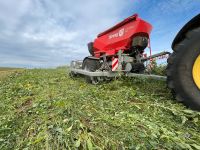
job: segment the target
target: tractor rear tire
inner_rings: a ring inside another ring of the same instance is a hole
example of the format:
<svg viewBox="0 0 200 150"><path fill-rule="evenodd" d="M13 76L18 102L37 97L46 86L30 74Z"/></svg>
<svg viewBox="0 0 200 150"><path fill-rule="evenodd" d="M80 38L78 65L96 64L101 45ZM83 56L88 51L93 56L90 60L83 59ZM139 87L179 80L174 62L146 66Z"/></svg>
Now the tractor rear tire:
<svg viewBox="0 0 200 150"><path fill-rule="evenodd" d="M178 102L182 102L184 104L188 107L194 110L200 110L200 28L196 28L187 32L184 39L180 42L174 46L174 51L172 55L168 58L167 75L167 82L168 86L172 91L172 93L174 97Z"/></svg>
<svg viewBox="0 0 200 150"><path fill-rule="evenodd" d="M101 65L100 66L100 61L98 60L93 59L86 57L83 62L82 69L87 71L94 72L99 69ZM93 84L98 84L100 80L99 79L98 77L91 77L87 76L85 77L87 82Z"/></svg>

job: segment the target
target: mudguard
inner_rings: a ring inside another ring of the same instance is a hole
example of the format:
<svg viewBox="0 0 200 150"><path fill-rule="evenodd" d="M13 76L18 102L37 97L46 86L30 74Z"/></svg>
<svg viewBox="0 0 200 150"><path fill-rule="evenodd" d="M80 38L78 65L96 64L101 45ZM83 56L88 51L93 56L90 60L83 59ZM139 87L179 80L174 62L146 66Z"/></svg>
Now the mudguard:
<svg viewBox="0 0 200 150"><path fill-rule="evenodd" d="M172 49L174 49L174 46L178 43L182 41L185 37L185 36L188 31L198 27L200 27L200 14L199 14L192 19L179 31L174 40L172 44Z"/></svg>

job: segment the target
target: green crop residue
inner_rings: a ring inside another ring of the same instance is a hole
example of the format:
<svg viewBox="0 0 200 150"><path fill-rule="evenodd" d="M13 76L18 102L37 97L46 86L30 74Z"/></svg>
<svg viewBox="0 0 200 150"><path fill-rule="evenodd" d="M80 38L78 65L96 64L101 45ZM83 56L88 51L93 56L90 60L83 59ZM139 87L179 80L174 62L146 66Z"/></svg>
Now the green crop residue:
<svg viewBox="0 0 200 150"><path fill-rule="evenodd" d="M68 75L67 68L60 68L56 69L41 69L25 70L20 73L13 73L0 82L0 150L14 149L21 150L37 149L39 150L43 149L56 150L64 149L103 150L130 149L134 150L165 149L200 149L200 113L188 109L173 100L169 90L166 87L165 82L160 81L130 78L121 78L108 83L103 83L99 85L95 85L87 84L84 79L80 77L71 79Z"/></svg>

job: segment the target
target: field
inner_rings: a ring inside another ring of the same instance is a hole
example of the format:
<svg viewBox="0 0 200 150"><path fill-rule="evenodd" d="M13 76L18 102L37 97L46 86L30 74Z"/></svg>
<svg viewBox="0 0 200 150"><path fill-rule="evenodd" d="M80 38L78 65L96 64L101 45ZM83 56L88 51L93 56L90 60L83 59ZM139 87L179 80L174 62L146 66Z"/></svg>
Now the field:
<svg viewBox="0 0 200 150"><path fill-rule="evenodd" d="M0 67L0 80L1 80L8 76L17 71L21 71L23 69L14 68L10 68Z"/></svg>
<svg viewBox="0 0 200 150"><path fill-rule="evenodd" d="M99 85L93 85L87 84L83 78L70 79L67 69L62 68L56 69L39 69L25 70L22 72L15 72L5 78L0 83L0 150L9 149L39 149L50 149L54 150L65 149L86 149L90 150L111 149L117 149L121 150L126 149L179 149L200 149L200 113L188 109L172 100L172 97L164 82L158 81L132 78L128 79L121 78L108 83L103 83Z"/></svg>

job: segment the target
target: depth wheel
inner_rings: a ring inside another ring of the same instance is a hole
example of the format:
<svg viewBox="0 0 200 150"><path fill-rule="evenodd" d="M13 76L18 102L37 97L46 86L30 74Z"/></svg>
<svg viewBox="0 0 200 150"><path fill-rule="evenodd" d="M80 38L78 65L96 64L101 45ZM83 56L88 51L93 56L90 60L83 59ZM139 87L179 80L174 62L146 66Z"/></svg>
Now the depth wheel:
<svg viewBox="0 0 200 150"><path fill-rule="evenodd" d="M73 78L77 77L78 75L75 73L71 71L70 70L69 75L72 79Z"/></svg>
<svg viewBox="0 0 200 150"><path fill-rule="evenodd" d="M168 86L172 91L172 93L176 100L183 103L187 106L195 110L200 110L200 28L196 28L196 29L191 30L186 34L186 38L182 41L176 45L175 45L173 54L168 58L167 75L167 82Z"/></svg>
<svg viewBox="0 0 200 150"><path fill-rule="evenodd" d="M83 62L82 69L87 71L94 72L100 68L100 61L98 60L87 58L85 58ZM100 80L101 81L100 77L91 77L87 76L85 77L87 82L93 84L99 84Z"/></svg>

